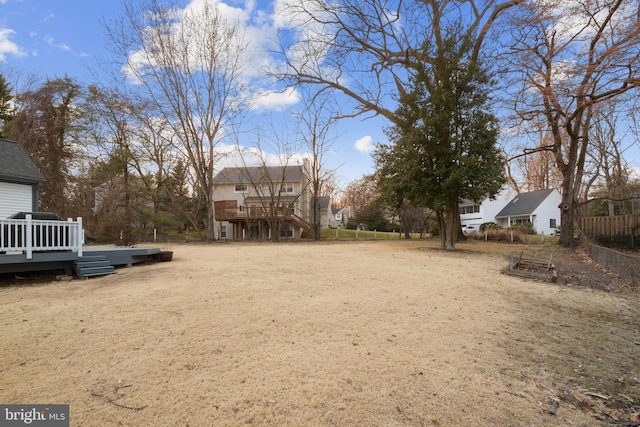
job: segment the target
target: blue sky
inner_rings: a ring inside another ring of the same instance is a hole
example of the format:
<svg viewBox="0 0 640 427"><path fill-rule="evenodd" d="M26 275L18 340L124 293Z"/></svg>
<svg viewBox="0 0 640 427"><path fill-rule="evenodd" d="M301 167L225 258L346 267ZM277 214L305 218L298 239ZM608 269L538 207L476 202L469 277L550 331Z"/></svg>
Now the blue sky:
<svg viewBox="0 0 640 427"><path fill-rule="evenodd" d="M120 1L104 1L100 2L67 0L0 0L0 68L25 76L33 73L41 79L69 76L85 83L95 82L96 77L91 71L99 60L107 55L107 40L103 22L108 22L122 14L124 4ZM373 172L373 161L370 153L374 143L384 142L383 128L389 124L382 119L370 119L365 121L354 119L342 122L334 129L337 137L331 151L325 155L327 168L335 169L339 180L342 185ZM229 4L238 9L273 12L272 2L260 1L257 7L253 1L240 2L229 0ZM280 111L292 105L274 105L274 110Z"/></svg>

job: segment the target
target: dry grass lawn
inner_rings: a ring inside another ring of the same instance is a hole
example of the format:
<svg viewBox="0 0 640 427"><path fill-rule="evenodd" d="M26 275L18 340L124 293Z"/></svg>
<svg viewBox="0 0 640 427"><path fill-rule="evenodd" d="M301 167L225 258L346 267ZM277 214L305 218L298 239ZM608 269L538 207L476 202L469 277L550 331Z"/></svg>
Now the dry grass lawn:
<svg viewBox="0 0 640 427"><path fill-rule="evenodd" d="M438 251L433 242L418 241L245 243L174 245L174 261L119 269L116 275L80 281L10 285L0 286L0 403L69 403L72 426L219 426L254 425L289 426L489 426L603 425L616 419L634 424L640 398L640 295L634 291L603 291L577 286L542 283L499 274L508 261L504 252L483 250L485 243L467 242L455 254Z"/></svg>

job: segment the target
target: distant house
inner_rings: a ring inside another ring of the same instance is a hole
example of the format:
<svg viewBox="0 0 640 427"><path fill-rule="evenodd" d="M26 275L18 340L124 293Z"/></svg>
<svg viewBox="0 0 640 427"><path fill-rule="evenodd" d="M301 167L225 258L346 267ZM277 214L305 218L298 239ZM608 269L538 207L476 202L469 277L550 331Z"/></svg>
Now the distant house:
<svg viewBox="0 0 640 427"><path fill-rule="evenodd" d="M467 200L460 204L460 217L463 230L468 231L479 231L480 224L494 222L504 228L516 225L531 224L535 232L541 234L553 234L560 223L560 211L561 195L556 189L543 190L519 194L509 188L505 188L497 194L493 200L486 198L479 203L475 203Z"/></svg>
<svg viewBox="0 0 640 427"><path fill-rule="evenodd" d="M20 212L39 212L39 190L41 185L46 181L44 177L21 146L16 142L4 139L0 139L0 218L6 218Z"/></svg>
<svg viewBox="0 0 640 427"><path fill-rule="evenodd" d="M312 197L309 182L302 166L240 167L225 168L214 177L214 203L216 223L219 228L219 237L223 239L270 239L272 231L268 221L275 215L280 224L280 238L300 238L303 231L313 235ZM319 200L323 228L328 223L327 214L330 200L322 196Z"/></svg>
<svg viewBox="0 0 640 427"><path fill-rule="evenodd" d="M351 206L347 207L341 208L331 208L331 219L329 224L331 228L337 228L346 227L348 221L353 215L353 210Z"/></svg>
<svg viewBox="0 0 640 427"><path fill-rule="evenodd" d="M531 224L535 233L549 235L554 233L560 225L560 206L562 199L561 195L556 189L549 189L519 194L515 196L496 216L497 223L503 227L525 224Z"/></svg>

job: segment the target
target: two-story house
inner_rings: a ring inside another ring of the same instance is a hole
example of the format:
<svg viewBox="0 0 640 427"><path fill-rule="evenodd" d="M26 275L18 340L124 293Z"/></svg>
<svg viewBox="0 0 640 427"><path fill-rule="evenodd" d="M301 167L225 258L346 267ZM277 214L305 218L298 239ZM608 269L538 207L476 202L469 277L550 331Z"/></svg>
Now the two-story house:
<svg viewBox="0 0 640 427"><path fill-rule="evenodd" d="M560 222L560 212L559 205L561 201L561 195L557 190L553 189L536 191L519 194L506 186L492 199L487 197L478 203L466 200L459 205L461 224L464 231L479 231L480 224L493 222L504 228L516 225L530 224L535 232L548 235L554 233Z"/></svg>
<svg viewBox="0 0 640 427"><path fill-rule="evenodd" d="M230 167L224 169L214 177L214 204L216 224L217 224L220 239L271 239L274 232L279 233L279 238L301 238L303 230L313 236L312 196L308 179L302 165L285 166ZM328 207L326 203L321 203L321 209L326 211Z"/></svg>

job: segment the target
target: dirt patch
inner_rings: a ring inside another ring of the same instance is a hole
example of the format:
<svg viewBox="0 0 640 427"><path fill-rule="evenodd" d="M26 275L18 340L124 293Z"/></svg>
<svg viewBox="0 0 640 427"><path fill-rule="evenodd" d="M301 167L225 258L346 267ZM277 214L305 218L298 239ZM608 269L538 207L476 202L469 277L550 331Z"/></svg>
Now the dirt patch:
<svg viewBox="0 0 640 427"><path fill-rule="evenodd" d="M4 345L0 349L0 403L70 403L72 425L173 425L178 426L233 425L321 426L336 425L400 426L447 425L572 425L595 426L618 419L633 425L640 397L639 293L611 286L609 293L569 280L554 285L502 275L509 248L478 242L463 243L455 253L438 251L434 242L420 241L196 244L173 246L174 261L119 269L116 275L82 281L41 283L31 286L0 287L0 323Z"/></svg>

